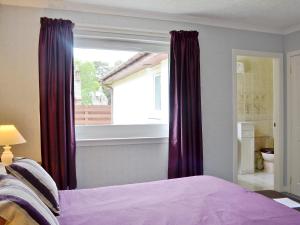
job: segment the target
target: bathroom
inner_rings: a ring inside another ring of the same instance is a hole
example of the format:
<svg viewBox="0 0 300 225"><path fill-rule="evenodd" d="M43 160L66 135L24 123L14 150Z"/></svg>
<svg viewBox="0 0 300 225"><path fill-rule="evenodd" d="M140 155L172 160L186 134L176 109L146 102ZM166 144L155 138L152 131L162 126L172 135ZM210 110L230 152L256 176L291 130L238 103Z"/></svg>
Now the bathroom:
<svg viewBox="0 0 300 225"><path fill-rule="evenodd" d="M274 93L273 84L273 58L250 56L238 56L236 68L237 95L237 99L236 103L238 127L237 133L238 141L238 183L242 186L251 190L274 190L274 141L273 128L275 125L273 118L274 107L273 98Z"/></svg>

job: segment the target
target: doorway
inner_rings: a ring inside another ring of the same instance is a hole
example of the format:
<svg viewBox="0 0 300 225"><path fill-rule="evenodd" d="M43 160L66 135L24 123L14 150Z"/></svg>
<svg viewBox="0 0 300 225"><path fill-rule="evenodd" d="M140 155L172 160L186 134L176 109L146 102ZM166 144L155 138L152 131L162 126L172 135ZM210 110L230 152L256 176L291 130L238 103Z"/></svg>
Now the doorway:
<svg viewBox="0 0 300 225"><path fill-rule="evenodd" d="M252 191L267 190L281 190L283 185L282 160L283 138L282 134L283 124L283 95L282 54L256 52L239 50L233 50L233 92L234 125L233 123L234 131L234 181L238 184Z"/></svg>
<svg viewBox="0 0 300 225"><path fill-rule="evenodd" d="M300 101L299 103L300 93L299 89L300 83L300 51L296 51L288 54L287 61L288 76L287 80L288 82L287 86L288 99L287 103L288 123L288 148L287 152L288 156L287 164L288 172L288 180L289 192L296 195L300 196L300 165L299 161L300 157L300 153L299 149L300 143L300 119L299 115L300 111Z"/></svg>

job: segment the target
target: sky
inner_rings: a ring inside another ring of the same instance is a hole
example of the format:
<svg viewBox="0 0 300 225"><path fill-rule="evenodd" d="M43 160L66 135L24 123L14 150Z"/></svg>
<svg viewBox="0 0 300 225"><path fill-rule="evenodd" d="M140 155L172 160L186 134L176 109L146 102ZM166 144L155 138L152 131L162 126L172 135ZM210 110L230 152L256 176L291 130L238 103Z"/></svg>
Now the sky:
<svg viewBox="0 0 300 225"><path fill-rule="evenodd" d="M74 48L74 58L75 60L86 61L98 61L107 62L110 66L114 66L115 62L120 60L124 62L125 61L126 61L137 53L138 52L128 51L111 50L97 49L86 49Z"/></svg>

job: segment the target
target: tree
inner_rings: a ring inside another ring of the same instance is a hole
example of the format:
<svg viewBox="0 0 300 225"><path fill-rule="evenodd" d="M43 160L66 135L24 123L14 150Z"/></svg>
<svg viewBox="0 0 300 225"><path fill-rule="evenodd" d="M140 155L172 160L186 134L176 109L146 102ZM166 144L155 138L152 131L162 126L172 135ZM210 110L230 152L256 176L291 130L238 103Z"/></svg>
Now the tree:
<svg viewBox="0 0 300 225"><path fill-rule="evenodd" d="M122 63L123 65L123 61L121 60L119 60L115 62L114 65L115 68L121 65Z"/></svg>
<svg viewBox="0 0 300 225"><path fill-rule="evenodd" d="M121 60L114 62L114 66L110 67L108 63L100 61L96 61L92 62L88 61L82 61L76 60L75 63L75 71L79 71L81 84L81 103L84 105L91 105L92 103L92 93L98 91L101 86L102 86L102 90L107 97L109 101L109 104L111 104L111 88L100 84L100 78L107 74L116 67L123 63L122 62Z"/></svg>
<svg viewBox="0 0 300 225"><path fill-rule="evenodd" d="M78 70L80 74L81 86L81 96L82 100L81 101L83 105L91 105L92 103L91 93L96 91L100 88L100 84L97 78L96 73L96 69L94 63L90 62L87 62L75 61L75 66L77 71Z"/></svg>
<svg viewBox="0 0 300 225"><path fill-rule="evenodd" d="M96 70L96 75L99 79L100 81L102 77L106 75L111 71L118 66L124 62L120 61L121 60L115 62L113 67L109 66L109 64L105 62L99 61L95 61L93 62L95 66ZM110 106L111 102L111 88L102 84L102 88L103 92L106 96L108 99L108 103Z"/></svg>
<svg viewBox="0 0 300 225"><path fill-rule="evenodd" d="M107 86L103 84L102 83L103 91L103 92L106 96L108 100L108 105L111 105L112 99L112 91L111 87Z"/></svg>
<svg viewBox="0 0 300 225"><path fill-rule="evenodd" d="M92 63L94 64L96 70L96 74L97 78L100 78L105 75L109 73L112 69L109 65L108 63L100 61L96 61Z"/></svg>

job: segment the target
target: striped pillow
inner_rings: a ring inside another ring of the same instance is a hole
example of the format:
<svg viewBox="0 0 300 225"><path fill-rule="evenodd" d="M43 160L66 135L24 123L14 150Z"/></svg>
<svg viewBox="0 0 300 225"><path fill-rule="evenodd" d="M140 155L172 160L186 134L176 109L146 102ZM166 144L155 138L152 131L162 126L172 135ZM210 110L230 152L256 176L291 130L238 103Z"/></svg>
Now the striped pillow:
<svg viewBox="0 0 300 225"><path fill-rule="evenodd" d="M7 174L4 164L0 162L0 174L5 175Z"/></svg>
<svg viewBox="0 0 300 225"><path fill-rule="evenodd" d="M8 175L0 175L0 217L6 221L6 224L39 225L59 225L58 221L48 208L32 190L20 181L12 176Z"/></svg>
<svg viewBox="0 0 300 225"><path fill-rule="evenodd" d="M49 174L36 162L30 159L23 158L12 162L14 163L6 167L7 171L14 176L25 183L29 187L37 194L44 203L55 215L59 215L59 201L58 190L56 184Z"/></svg>

